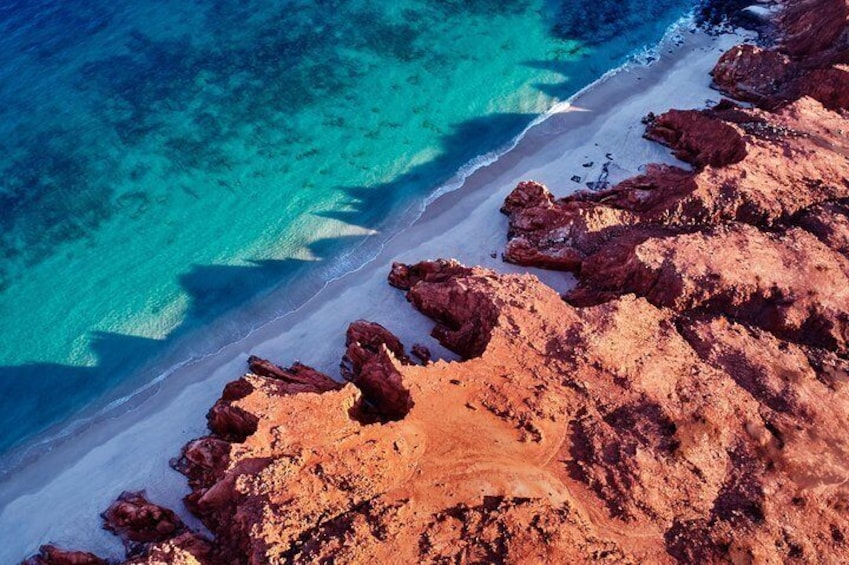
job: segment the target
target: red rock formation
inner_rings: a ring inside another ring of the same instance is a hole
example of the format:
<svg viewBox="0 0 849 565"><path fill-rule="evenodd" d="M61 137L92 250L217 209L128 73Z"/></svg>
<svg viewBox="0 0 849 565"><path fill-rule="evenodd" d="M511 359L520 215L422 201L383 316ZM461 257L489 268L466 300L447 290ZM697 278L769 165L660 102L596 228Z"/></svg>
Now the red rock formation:
<svg viewBox="0 0 849 565"><path fill-rule="evenodd" d="M849 65L837 65L829 68L812 70L806 74L804 78L795 82L792 86L791 97L797 97L808 96L822 103L826 108L835 109L849 109Z"/></svg>
<svg viewBox="0 0 849 565"><path fill-rule="evenodd" d="M287 383L292 393L301 392L324 392L341 388L342 384L328 376L312 368L297 362L287 369L275 365L268 361L255 356L249 356L248 363L251 372L260 376L278 379Z"/></svg>
<svg viewBox="0 0 849 565"><path fill-rule="evenodd" d="M193 533L187 532L176 537L162 542L150 544L146 547L141 555L126 562L127 565L222 565L226 563L218 559L214 546L211 542Z"/></svg>
<svg viewBox="0 0 849 565"><path fill-rule="evenodd" d="M712 72L715 85L726 94L738 100L754 103L760 106L769 108L777 105L791 74L791 60L785 55L773 50L764 49L750 44L743 44L733 48L723 54Z"/></svg>
<svg viewBox="0 0 849 565"><path fill-rule="evenodd" d="M454 276L470 272L469 268L462 265L455 260L438 259L434 261L424 261L414 265L406 265L399 263L394 263L388 279L390 285L403 290L408 290L420 281L437 282L447 280Z"/></svg>
<svg viewBox="0 0 849 565"><path fill-rule="evenodd" d="M210 431L225 440L238 442L255 432L257 424L256 418L238 406L235 402L250 394L254 385L249 379L244 378L227 384L221 399L212 408L207 415ZM289 394L308 392L320 393L339 389L342 385L328 376L300 363L296 363L286 370L256 356L251 356L248 360L249 368L259 378L279 381L281 390Z"/></svg>
<svg viewBox="0 0 849 565"><path fill-rule="evenodd" d="M346 334L346 346L350 355L346 355L342 368L343 376L352 377L361 370L366 357L378 353L383 346L400 362L407 365L412 363L405 351L403 344L390 332L379 324L363 320L359 320L350 324Z"/></svg>
<svg viewBox="0 0 849 565"><path fill-rule="evenodd" d="M417 281L407 292L407 298L417 309L437 322L431 334L443 345L467 359L481 355L484 350L499 316L498 310L485 297L486 290L476 290L471 292L458 281L460 273L488 278L491 274L480 274L473 270L457 270L455 263L443 263L444 271L437 270ZM452 303L452 309L443 307L448 302Z"/></svg>
<svg viewBox="0 0 849 565"><path fill-rule="evenodd" d="M780 49L802 63L809 67L843 63L849 63L849 4L844 0L802 0L784 3L783 9L779 17L783 34Z"/></svg>
<svg viewBox="0 0 849 565"><path fill-rule="evenodd" d="M849 200L841 202L832 202L812 207L804 211L794 222L817 237L830 248L849 257Z"/></svg>
<svg viewBox="0 0 849 565"><path fill-rule="evenodd" d="M346 345L347 349L342 364L343 376L361 390L366 405L358 407L360 413L358 417L368 419L371 413L384 420L400 420L409 412L413 404L408 390L404 385L400 366L413 364L405 352L403 344L382 325L361 320L351 324L347 332Z"/></svg>
<svg viewBox="0 0 849 565"><path fill-rule="evenodd" d="M819 241L809 233L797 228L765 234L752 226L735 225L704 232L634 241L627 238L584 262L580 288L568 297L573 303L586 304L617 294L632 292L647 299L654 304L682 312L705 310L742 320L790 340L846 352L849 339L849 260Z"/></svg>
<svg viewBox="0 0 849 565"><path fill-rule="evenodd" d="M190 486L196 491L206 485L214 484L218 477L222 476L227 466L231 444L225 440L214 437L204 437L193 441L185 445L179 458L171 462L172 467L190 478Z"/></svg>
<svg viewBox="0 0 849 565"><path fill-rule="evenodd" d="M422 344L417 344L412 345L411 351L413 355L417 358L425 365L427 365L431 362L432 356L430 349L426 346Z"/></svg>
<svg viewBox="0 0 849 565"><path fill-rule="evenodd" d="M692 231L695 226L710 227L738 221L760 226L778 226L813 205L849 198L849 141L840 133L846 125L840 115L825 109L814 100L803 98L773 113L740 108L726 102L711 110L699 112L676 112L657 118L656 123L665 124L658 134L658 127L651 127L653 137L666 141L683 152L709 156L708 161L732 163L719 167L709 166L690 172L668 167L650 167L646 174L599 193L583 193L522 208L510 207L510 240L504 252L505 259L518 264L579 271L587 257L601 252L605 246L618 245L625 232L633 239ZM738 134L746 147L745 159L734 162L742 154L739 150L727 151ZM692 157L697 165L705 164L702 157ZM704 145L711 140L718 140L715 146Z"/></svg>
<svg viewBox="0 0 849 565"><path fill-rule="evenodd" d="M171 538L184 531L185 527L181 519L172 511L161 507L148 501L143 492L124 492L119 497L103 514L104 528L116 534L125 542L149 543L162 541Z"/></svg>
<svg viewBox="0 0 849 565"><path fill-rule="evenodd" d="M506 199L504 204L501 209L502 212L509 215L516 211L531 208L544 210L552 208L554 203L554 198L550 191L543 185L539 183L531 181L519 182L517 186Z"/></svg>
<svg viewBox="0 0 849 565"><path fill-rule="evenodd" d="M743 132L737 126L717 120L707 113L691 110L685 111L671 110L652 121L646 132L646 137L672 147L675 157L702 169L707 166L721 167L740 162L747 156L747 150Z"/></svg>
<svg viewBox="0 0 849 565"><path fill-rule="evenodd" d="M438 362L428 367L396 364L414 404L401 421L363 426L349 413L360 395L351 387L321 395L290 395L259 387L240 401L261 422L258 431L230 450L229 468L210 489L218 502L205 504L204 517L222 545L246 556L249 563L335 560L341 562L501 561L508 562L666 562L676 559L715 562L731 555L777 562L794 555L847 557L849 550L838 541L849 529L840 509L846 445L840 430L849 364L827 349L789 343L768 332L727 320L720 311L695 319L631 296L618 297L595 307L574 308L530 275L499 276L482 269L458 269L456 263L440 262L454 275L446 276L431 264L403 267L408 272L429 272L409 289L437 320L453 320L457 330L449 345L479 343L481 350L461 363ZM472 322L482 310L494 312L488 332L480 333Z"/></svg>
<svg viewBox="0 0 849 565"><path fill-rule="evenodd" d="M128 565L224 565L214 544L196 533L189 531L177 515L172 511L149 502L143 492L124 492L103 514L104 528L120 537L127 548L128 560L124 562ZM109 562L90 553L61 550L51 545L45 545L40 548L39 553L24 561L21 565L107 565Z"/></svg>
<svg viewBox="0 0 849 565"><path fill-rule="evenodd" d="M242 397L230 398L226 395L211 408L207 416L209 428L218 436L229 441L242 441L256 431L257 423L256 417L233 405L231 401L240 399ZM248 381L240 381L236 384L249 385ZM247 390L251 390L248 385Z"/></svg>
<svg viewBox="0 0 849 565"><path fill-rule="evenodd" d="M737 99L752 102L766 109L772 109L803 96L810 96L831 110L849 109L849 75L845 66L849 61L849 6L846 0L803 0L787 3L780 17L780 24L784 32L784 39L776 49L764 49L751 45L740 45L730 50L722 56L713 72L714 82L719 89Z"/></svg>
<svg viewBox="0 0 849 565"><path fill-rule="evenodd" d="M90 553L75 551L64 551L52 545L42 545L39 550L39 554L29 558L21 565L107 565L107 561L100 558Z"/></svg>

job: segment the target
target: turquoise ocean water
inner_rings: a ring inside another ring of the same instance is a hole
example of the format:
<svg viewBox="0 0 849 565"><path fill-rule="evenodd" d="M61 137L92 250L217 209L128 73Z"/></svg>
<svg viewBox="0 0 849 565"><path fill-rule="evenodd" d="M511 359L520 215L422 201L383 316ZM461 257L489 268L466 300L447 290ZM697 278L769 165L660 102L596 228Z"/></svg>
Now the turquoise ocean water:
<svg viewBox="0 0 849 565"><path fill-rule="evenodd" d="M316 1L212 0L160 3L147 0L0 0L0 453L70 418L81 409L102 404L160 375L156 362L179 350L183 356L202 355L302 302L328 278L340 275L367 259L367 249L409 218L408 212L467 163L505 145L541 113L626 61L631 54L659 40L666 28L693 6L692 0L522 0L511 2L476 0ZM233 316L257 296L283 284L292 289L274 310Z"/></svg>

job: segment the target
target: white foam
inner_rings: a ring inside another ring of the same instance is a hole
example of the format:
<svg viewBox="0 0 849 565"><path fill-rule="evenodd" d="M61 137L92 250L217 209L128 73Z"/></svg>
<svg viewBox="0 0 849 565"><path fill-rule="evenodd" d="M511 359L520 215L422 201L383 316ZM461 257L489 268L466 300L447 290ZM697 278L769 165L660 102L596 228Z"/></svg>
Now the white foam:
<svg viewBox="0 0 849 565"><path fill-rule="evenodd" d="M462 188L468 178L478 170L493 164L516 148L529 131L556 115L573 109L573 103L583 95L619 74L633 68L650 66L658 60L661 49L671 45L680 46L685 40L684 33L693 31L696 27L693 13L687 13L668 27L660 41L653 45L646 46L632 53L624 63L606 72L599 78L577 91L565 100L556 102L545 112L538 116L516 136L499 149L477 156L462 166L450 181L438 187L424 199L420 214L431 204L443 195Z"/></svg>

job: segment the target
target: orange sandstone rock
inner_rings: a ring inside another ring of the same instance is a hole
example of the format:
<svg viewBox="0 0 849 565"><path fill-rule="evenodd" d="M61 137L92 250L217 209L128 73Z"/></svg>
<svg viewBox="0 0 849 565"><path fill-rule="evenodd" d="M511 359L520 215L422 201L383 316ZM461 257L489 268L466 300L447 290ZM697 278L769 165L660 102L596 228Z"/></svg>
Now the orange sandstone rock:
<svg viewBox="0 0 849 565"><path fill-rule="evenodd" d="M22 565L107 565L107 561L98 557L91 553L76 551L68 551L62 550L52 545L42 545L39 550L39 554L31 557L22 563Z"/></svg>
<svg viewBox="0 0 849 565"><path fill-rule="evenodd" d="M809 98L803 98L774 113L745 109L726 102L711 110L696 112L675 112L660 116L650 130L652 136L674 146L703 169L691 172L664 166L650 166L645 174L598 193L584 192L539 204L531 200L525 209L516 204L506 208L510 217L509 241L503 255L508 261L524 265L580 271L587 257L606 253L605 247L619 245L623 236L635 241L737 222L774 229L810 207L849 198L849 142L843 133L846 120ZM711 160L724 166L710 166Z"/></svg>
<svg viewBox="0 0 849 565"><path fill-rule="evenodd" d="M104 528L116 534L125 542L147 543L162 541L171 538L184 531L185 527L182 521L173 511L161 507L148 501L143 492L124 492L119 497L103 514Z"/></svg>

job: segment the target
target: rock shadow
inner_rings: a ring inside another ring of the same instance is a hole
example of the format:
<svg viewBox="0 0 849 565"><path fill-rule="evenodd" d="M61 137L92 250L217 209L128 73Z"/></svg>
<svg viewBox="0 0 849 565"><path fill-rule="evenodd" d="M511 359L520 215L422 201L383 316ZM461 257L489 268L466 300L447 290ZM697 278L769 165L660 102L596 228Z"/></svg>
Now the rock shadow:
<svg viewBox="0 0 849 565"><path fill-rule="evenodd" d="M441 139L439 154L431 160L414 166L389 182L367 186L349 186L339 187L349 198L349 209L341 211L331 210L316 212L318 216L334 219L353 225L373 230L386 229L387 218L404 206L445 184L455 176L459 170L480 156L491 154L503 148L529 125L537 115L521 113L500 113L467 120L454 126L452 132Z"/></svg>
<svg viewBox="0 0 849 565"><path fill-rule="evenodd" d="M275 289L299 281L308 274L308 270L329 266L327 260L340 250L355 244L358 238L342 237L320 240L309 246L315 259L255 260L246 265L196 265L178 279L189 300L189 305L182 322L163 339L154 339L114 333L91 332L89 345L96 360L92 366L78 366L55 363L36 362L10 366L0 366L0 394L7 398L20 399L14 410L0 414L0 456L41 432L54 435L50 428L68 420L72 415L125 389L130 392L142 383L126 383L126 376L155 366L154 362L214 321L218 322L237 309L245 307ZM294 295L287 293L281 309L290 309L309 297L317 288L301 289ZM233 340L241 337L235 324L220 331L233 333L227 337Z"/></svg>

